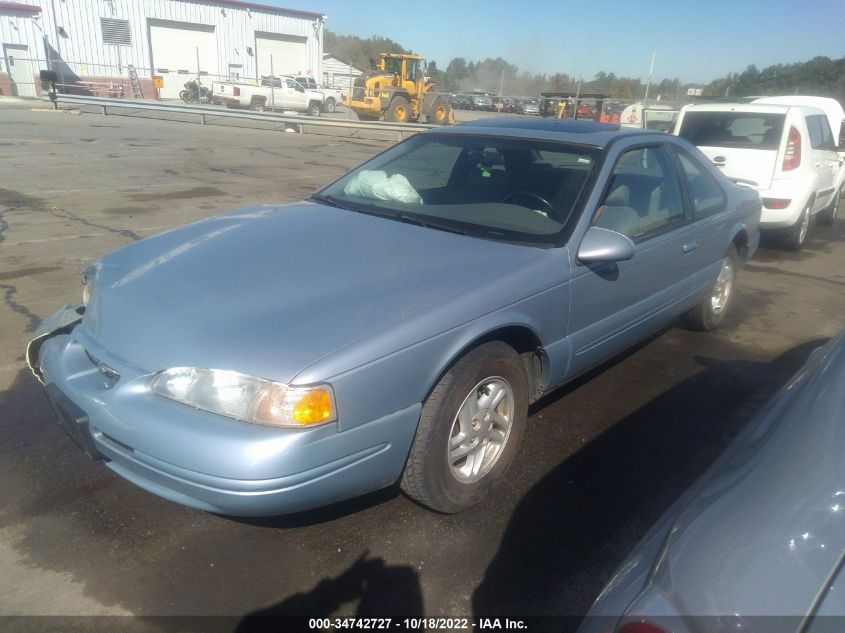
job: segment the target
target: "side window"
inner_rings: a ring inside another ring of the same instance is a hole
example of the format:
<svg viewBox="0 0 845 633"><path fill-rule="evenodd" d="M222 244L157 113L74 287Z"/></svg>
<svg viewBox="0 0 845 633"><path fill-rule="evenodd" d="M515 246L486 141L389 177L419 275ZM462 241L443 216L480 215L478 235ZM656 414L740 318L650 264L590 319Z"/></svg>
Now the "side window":
<svg viewBox="0 0 845 633"><path fill-rule="evenodd" d="M614 168L606 195L593 220L595 226L616 231L634 239L665 230L670 225L681 222L685 217L681 193L674 162L667 149L661 145L628 150L620 156Z"/></svg>
<svg viewBox="0 0 845 633"><path fill-rule="evenodd" d="M810 144L813 149L823 149L823 129L820 123L820 116L807 116L805 119L807 126L810 139Z"/></svg>
<svg viewBox="0 0 845 633"><path fill-rule="evenodd" d="M836 149L836 144L834 141L830 123L826 116L818 116L819 124L822 134L822 141L821 148L826 150L835 151Z"/></svg>
<svg viewBox="0 0 845 633"><path fill-rule="evenodd" d="M676 150L682 167L682 176L686 182L688 191L692 200L694 215L698 218L716 213L724 209L726 205L726 196L721 186L699 163L682 151Z"/></svg>

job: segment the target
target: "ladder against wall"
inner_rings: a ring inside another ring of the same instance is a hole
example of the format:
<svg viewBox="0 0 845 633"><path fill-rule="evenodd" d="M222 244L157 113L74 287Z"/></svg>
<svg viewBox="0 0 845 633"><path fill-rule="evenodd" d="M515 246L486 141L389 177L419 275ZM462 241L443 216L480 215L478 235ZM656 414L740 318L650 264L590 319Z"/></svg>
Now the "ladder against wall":
<svg viewBox="0 0 845 633"><path fill-rule="evenodd" d="M136 69L133 65L128 65L128 70L130 82L132 89L134 98L139 99L143 98L138 76Z"/></svg>

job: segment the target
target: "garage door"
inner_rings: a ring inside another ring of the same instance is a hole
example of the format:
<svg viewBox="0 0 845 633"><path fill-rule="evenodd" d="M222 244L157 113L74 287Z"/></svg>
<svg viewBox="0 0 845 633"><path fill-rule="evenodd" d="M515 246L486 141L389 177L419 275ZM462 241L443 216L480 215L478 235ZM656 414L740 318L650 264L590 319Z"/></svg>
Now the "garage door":
<svg viewBox="0 0 845 633"><path fill-rule="evenodd" d="M211 81L217 79L218 68L217 55L217 41L213 26L171 22L159 22L151 20L149 27L153 66L155 74L163 76L163 87L158 91L162 99L176 99L188 80L196 79L198 68L198 57L202 81L210 87Z"/></svg>
<svg viewBox="0 0 845 633"><path fill-rule="evenodd" d="M276 76L288 74L292 75L304 73L311 69L306 68L306 38L300 37L266 33L256 33L256 47L258 78L271 75L271 56L273 72Z"/></svg>

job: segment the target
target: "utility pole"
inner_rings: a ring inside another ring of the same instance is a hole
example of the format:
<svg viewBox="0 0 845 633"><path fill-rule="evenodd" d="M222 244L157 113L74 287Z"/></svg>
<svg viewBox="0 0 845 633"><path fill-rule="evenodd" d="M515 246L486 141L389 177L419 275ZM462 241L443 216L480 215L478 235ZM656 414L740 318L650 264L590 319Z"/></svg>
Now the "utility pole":
<svg viewBox="0 0 845 633"><path fill-rule="evenodd" d="M504 71L504 70L501 71L500 81L500 85L498 95L500 97L502 97L503 93Z"/></svg>
<svg viewBox="0 0 845 633"><path fill-rule="evenodd" d="M643 102L644 109L647 105L648 96L652 77L656 53L655 49L652 54L651 63Z"/></svg>

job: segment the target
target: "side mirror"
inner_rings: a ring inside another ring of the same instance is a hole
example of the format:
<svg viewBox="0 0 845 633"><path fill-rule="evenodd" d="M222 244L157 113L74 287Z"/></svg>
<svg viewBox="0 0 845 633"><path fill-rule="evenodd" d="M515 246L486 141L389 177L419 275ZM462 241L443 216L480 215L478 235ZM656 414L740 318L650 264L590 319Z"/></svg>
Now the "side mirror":
<svg viewBox="0 0 845 633"><path fill-rule="evenodd" d="M599 263L616 262L629 260L635 255L635 246L632 240L621 233L594 226L589 228L582 240L578 250L578 260L583 263Z"/></svg>

